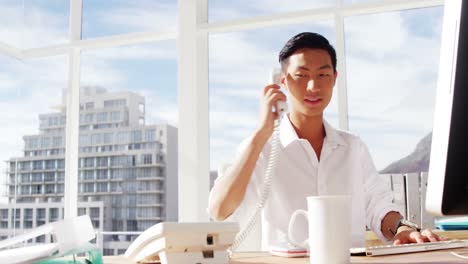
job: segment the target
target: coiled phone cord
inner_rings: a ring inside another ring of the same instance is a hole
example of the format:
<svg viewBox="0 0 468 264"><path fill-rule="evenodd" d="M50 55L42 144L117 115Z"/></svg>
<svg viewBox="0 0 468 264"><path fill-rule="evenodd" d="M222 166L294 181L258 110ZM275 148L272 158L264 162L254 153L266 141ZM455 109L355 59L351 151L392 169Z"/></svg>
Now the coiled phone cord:
<svg viewBox="0 0 468 264"><path fill-rule="evenodd" d="M229 251L229 255L236 250L245 239L254 227L257 220L265 204L271 190L271 181L276 170L278 162L280 143L279 134L280 136L280 123L282 118L281 114L278 119L275 120L271 147L271 151L269 157L265 177L262 188L260 197L256 206L254 214L252 215L247 224L240 233L238 233Z"/></svg>

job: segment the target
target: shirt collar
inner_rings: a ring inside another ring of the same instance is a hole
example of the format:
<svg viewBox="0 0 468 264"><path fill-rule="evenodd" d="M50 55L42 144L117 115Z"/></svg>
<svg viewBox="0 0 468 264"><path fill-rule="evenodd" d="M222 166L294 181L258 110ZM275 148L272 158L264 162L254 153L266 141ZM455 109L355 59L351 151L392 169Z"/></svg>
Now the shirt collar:
<svg viewBox="0 0 468 264"><path fill-rule="evenodd" d="M299 138L289 118L289 115L286 115L283 119L280 125L280 140L284 148L290 144L294 141L299 139ZM325 128L326 136L325 141L331 144L332 147L336 147L339 145L347 145L343 138L339 134L336 129L331 126L326 120L323 120L324 128Z"/></svg>

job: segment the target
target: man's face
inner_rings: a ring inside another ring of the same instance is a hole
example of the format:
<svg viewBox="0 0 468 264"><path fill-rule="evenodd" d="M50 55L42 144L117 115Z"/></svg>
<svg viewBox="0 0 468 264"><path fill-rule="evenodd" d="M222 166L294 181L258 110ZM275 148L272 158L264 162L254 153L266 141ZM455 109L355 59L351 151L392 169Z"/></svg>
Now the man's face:
<svg viewBox="0 0 468 264"><path fill-rule="evenodd" d="M292 111L298 112L304 115L312 117L322 115L324 110L329 103L331 99L334 85L336 80L337 74L333 69L331 58L328 52L322 49L310 49L306 48L297 50L289 57L289 61L286 65L286 67L282 81L289 93L289 100L291 104Z"/></svg>

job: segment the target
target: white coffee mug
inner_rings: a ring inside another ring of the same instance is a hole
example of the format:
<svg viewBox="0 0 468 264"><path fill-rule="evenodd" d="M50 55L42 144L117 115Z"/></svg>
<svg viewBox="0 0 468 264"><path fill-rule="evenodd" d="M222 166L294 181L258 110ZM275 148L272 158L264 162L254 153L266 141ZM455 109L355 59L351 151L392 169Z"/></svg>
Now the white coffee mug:
<svg viewBox="0 0 468 264"><path fill-rule="evenodd" d="M350 262L351 232L350 226L351 224L351 196L342 195L344 196L313 196L307 197L308 210L296 210L291 216L288 229L288 236L291 243L309 249L310 261L311 264L342 264ZM309 230L308 239L299 243L293 236L292 232L294 224L298 215L304 215L308 220Z"/></svg>

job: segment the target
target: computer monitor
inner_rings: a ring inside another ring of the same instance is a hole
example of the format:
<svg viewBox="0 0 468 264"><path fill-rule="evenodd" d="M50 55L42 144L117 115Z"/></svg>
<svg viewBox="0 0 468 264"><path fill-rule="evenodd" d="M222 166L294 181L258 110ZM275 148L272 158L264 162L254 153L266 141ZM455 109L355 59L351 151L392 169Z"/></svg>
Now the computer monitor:
<svg viewBox="0 0 468 264"><path fill-rule="evenodd" d="M450 0L445 2L440 60L433 131L426 201L426 209L431 213L438 215L468 215L468 0Z"/></svg>

